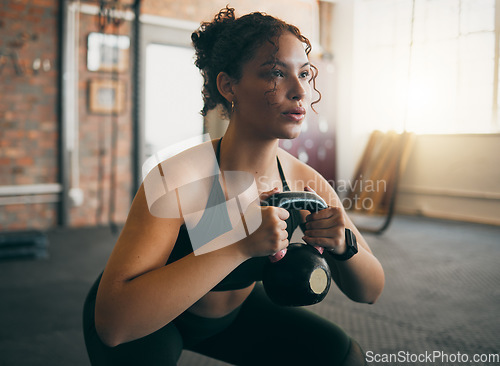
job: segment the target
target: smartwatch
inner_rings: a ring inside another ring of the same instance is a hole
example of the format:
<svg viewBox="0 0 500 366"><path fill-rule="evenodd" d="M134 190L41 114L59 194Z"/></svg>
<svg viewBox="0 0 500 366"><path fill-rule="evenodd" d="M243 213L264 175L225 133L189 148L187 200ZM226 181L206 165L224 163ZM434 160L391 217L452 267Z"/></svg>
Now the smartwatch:
<svg viewBox="0 0 500 366"><path fill-rule="evenodd" d="M336 254L332 251L330 250L328 251L334 259L341 261L345 261L349 259L357 253L358 253L358 249L357 242L356 238L354 234L350 229L346 228L345 231L345 240L347 248L345 252L342 254Z"/></svg>

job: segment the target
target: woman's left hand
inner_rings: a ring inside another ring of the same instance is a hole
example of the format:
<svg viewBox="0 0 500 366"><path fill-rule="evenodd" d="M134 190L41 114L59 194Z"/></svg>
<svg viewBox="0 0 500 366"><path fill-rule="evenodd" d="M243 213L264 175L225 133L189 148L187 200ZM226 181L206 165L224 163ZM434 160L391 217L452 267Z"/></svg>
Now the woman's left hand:
<svg viewBox="0 0 500 366"><path fill-rule="evenodd" d="M355 255L356 260L340 261L329 261L332 272L332 277L340 289L351 299L358 302L373 303L377 300L384 286L384 273L379 261L373 255L364 239L351 222L334 191L321 192L331 198L328 203L336 205L308 215L305 219L305 227L303 240L308 244L319 249L329 250L336 254L341 255L345 253L347 249L345 234L346 225L356 233L359 252ZM311 188L306 187L305 191L314 192Z"/></svg>
<svg viewBox="0 0 500 366"><path fill-rule="evenodd" d="M330 207L310 214L306 217L306 230L302 239L308 244L317 247L322 247L326 250L332 251L336 254L342 255L346 250L345 235L345 219L343 213L343 209L340 207ZM304 190L309 192L316 193L308 185Z"/></svg>

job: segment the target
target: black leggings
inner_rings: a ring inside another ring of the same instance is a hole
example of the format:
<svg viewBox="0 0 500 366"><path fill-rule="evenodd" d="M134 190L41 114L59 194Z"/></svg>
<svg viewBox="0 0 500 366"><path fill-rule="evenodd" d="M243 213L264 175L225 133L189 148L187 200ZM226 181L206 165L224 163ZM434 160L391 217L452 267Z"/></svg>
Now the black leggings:
<svg viewBox="0 0 500 366"><path fill-rule="evenodd" d="M270 301L259 282L243 305L225 317L219 318L205 318L186 312L173 321L157 331L145 337L111 348L103 344L97 335L94 324L95 293L97 292L98 280L89 294L85 303L83 316L85 340L87 349L92 365L176 365L183 348L235 365L271 365L275 366L284 365L365 365L363 354L359 346L336 325L310 311L303 308L280 307Z"/></svg>

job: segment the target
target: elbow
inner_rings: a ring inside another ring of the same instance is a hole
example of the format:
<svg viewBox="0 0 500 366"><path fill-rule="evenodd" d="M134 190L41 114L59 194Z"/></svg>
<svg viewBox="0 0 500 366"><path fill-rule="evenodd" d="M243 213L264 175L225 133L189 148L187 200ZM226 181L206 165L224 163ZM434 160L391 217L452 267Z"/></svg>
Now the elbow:
<svg viewBox="0 0 500 366"><path fill-rule="evenodd" d="M98 334L99 338L104 345L109 348L113 348L123 343L124 342L120 342L118 339L110 337L104 337Z"/></svg>
<svg viewBox="0 0 500 366"><path fill-rule="evenodd" d="M112 348L117 346L128 341L125 334L126 329L122 325L127 323L119 320L116 316L112 316L112 312L103 305L99 306L99 304L97 301L95 309L95 328L97 335L103 344L108 347Z"/></svg>
<svg viewBox="0 0 500 366"><path fill-rule="evenodd" d="M123 343L125 343L124 339L116 328L111 326L111 325L104 321L98 321L98 317L96 316L95 326L97 335L103 344L108 347L112 348L117 346Z"/></svg>
<svg viewBox="0 0 500 366"><path fill-rule="evenodd" d="M375 304L381 295L385 286L385 277L382 271L382 275L380 279L376 285L374 285L372 290L367 297L365 302L368 304Z"/></svg>
<svg viewBox="0 0 500 366"><path fill-rule="evenodd" d="M373 296L366 299L365 300L364 302L370 305L372 305L376 303L379 298L381 294L381 292Z"/></svg>
<svg viewBox="0 0 500 366"><path fill-rule="evenodd" d="M379 280L375 282L370 284L370 286L364 288L357 291L352 292L348 297L352 300L356 302L370 304L375 304L381 295L383 291L385 284L385 279L383 273Z"/></svg>
<svg viewBox="0 0 500 366"><path fill-rule="evenodd" d="M127 336L128 329L126 327L127 323L124 319L125 315L117 309L116 305L122 302L117 293L112 297L113 291L111 290L101 293L103 287L100 286L96 299L94 311L94 324L97 335L101 342L106 346L112 348L124 343L128 341Z"/></svg>
<svg viewBox="0 0 500 366"><path fill-rule="evenodd" d="M372 294L361 294L348 296L350 300L354 301L355 302L367 304L371 305L376 303L380 295L380 293L374 293Z"/></svg>
<svg viewBox="0 0 500 366"><path fill-rule="evenodd" d="M122 344L139 339L152 333L152 331L143 328L136 323L132 324L125 314L118 315L110 309L107 310L96 306L95 311L95 329L98 337L103 344L109 348L113 348Z"/></svg>

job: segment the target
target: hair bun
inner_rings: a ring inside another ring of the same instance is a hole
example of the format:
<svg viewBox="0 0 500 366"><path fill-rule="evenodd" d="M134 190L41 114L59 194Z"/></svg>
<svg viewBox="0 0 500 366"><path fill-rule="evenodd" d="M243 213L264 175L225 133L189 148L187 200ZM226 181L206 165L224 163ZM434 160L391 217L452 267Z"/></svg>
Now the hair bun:
<svg viewBox="0 0 500 366"><path fill-rule="evenodd" d="M235 19L235 9L227 6L223 9L217 14L216 14L212 22L203 22L197 31L192 33L191 38L194 47L196 51L196 59L195 64L199 69L203 70L210 62L212 54L215 44L221 33L227 30L229 24L233 23Z"/></svg>

